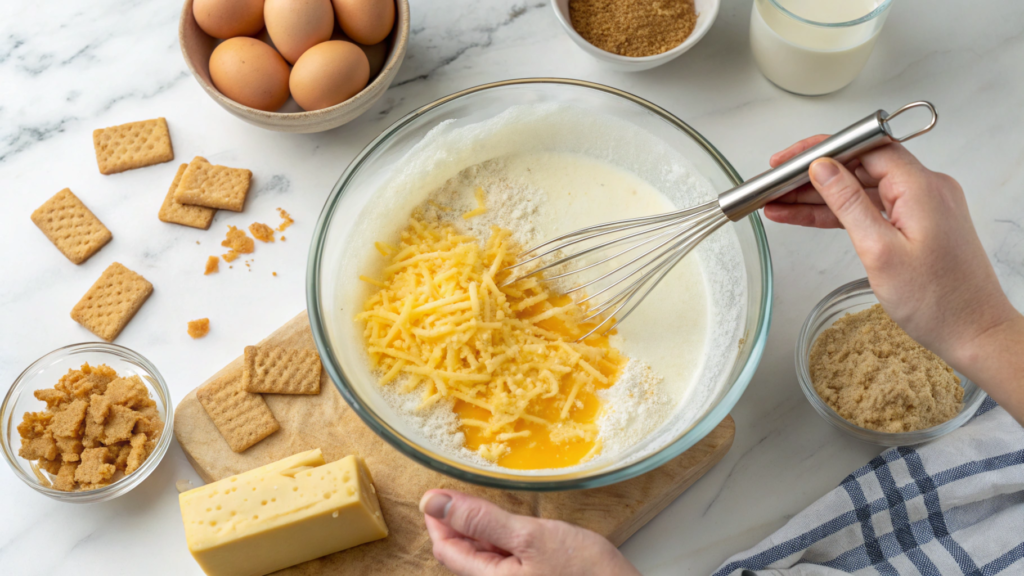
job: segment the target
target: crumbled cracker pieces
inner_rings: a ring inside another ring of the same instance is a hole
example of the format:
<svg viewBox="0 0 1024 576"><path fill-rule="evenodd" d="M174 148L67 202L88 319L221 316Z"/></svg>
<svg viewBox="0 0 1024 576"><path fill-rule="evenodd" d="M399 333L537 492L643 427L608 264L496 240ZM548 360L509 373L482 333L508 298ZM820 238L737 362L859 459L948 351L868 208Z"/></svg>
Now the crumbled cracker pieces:
<svg viewBox="0 0 1024 576"><path fill-rule="evenodd" d="M37 399L46 403L45 411L26 412L17 429L21 438L19 456L34 461L40 469L54 475L50 480L53 487L63 491L80 491L101 487L137 470L155 448L164 426L155 402L139 376L119 378L115 371L106 365L92 366L85 364L77 370L71 370L52 388L37 390L34 394Z"/></svg>
<svg viewBox="0 0 1024 576"><path fill-rule="evenodd" d="M188 335L194 339L202 338L208 334L210 329L210 323L208 318L199 319L190 321L189 320L187 329Z"/></svg>
<svg viewBox="0 0 1024 576"><path fill-rule="evenodd" d="M129 123L112 127L94 130L93 137L98 166L101 173L107 175L161 163L173 160L174 156L166 120L161 118Z"/></svg>
<svg viewBox="0 0 1024 576"><path fill-rule="evenodd" d="M269 226L265 224L257 222L255 222L249 226L249 230L255 239L265 243L274 242L274 230Z"/></svg>
<svg viewBox="0 0 1024 576"><path fill-rule="evenodd" d="M242 212L250 185L252 171L211 164L205 158L197 156L190 163L182 175L173 199L180 204L200 206L217 209L224 209L238 212Z"/></svg>
<svg viewBox="0 0 1024 576"><path fill-rule="evenodd" d="M104 272L72 310L71 317L77 322L108 342L114 340L148 298L153 290L153 285L140 275L130 270L119 263L114 262Z"/></svg>
<svg viewBox="0 0 1024 576"><path fill-rule="evenodd" d="M231 262L238 258L241 254L246 254L253 253L255 247L254 240L246 235L245 231L229 225L225 240L220 244L230 249L229 252L222 256L226 262Z"/></svg>
<svg viewBox="0 0 1024 576"><path fill-rule="evenodd" d="M244 390L253 393L298 394L318 394L320 390L321 362L318 353L314 350L302 350L268 346L247 346L244 351L243 375L242 379Z"/></svg>
<svg viewBox="0 0 1024 576"><path fill-rule="evenodd" d="M282 220L281 224L278 227L276 231L283 232L295 222L291 217L289 213L283 209L279 207L277 209ZM282 236L282 240L284 239Z"/></svg>
<svg viewBox="0 0 1024 576"><path fill-rule="evenodd" d="M66 187L53 196L31 214L31 218L33 222L68 259L76 264L81 264L98 251L112 239L112 234L88 208Z"/></svg>
<svg viewBox="0 0 1024 576"><path fill-rule="evenodd" d="M219 258L216 256L209 256L205 266L204 275L208 275L219 272Z"/></svg>

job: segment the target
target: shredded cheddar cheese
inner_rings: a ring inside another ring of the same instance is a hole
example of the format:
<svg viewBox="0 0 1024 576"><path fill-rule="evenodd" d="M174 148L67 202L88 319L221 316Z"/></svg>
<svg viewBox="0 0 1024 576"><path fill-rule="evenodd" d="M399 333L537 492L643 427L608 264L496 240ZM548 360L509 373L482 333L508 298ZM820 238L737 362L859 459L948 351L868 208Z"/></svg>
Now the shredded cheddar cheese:
<svg viewBox="0 0 1024 576"><path fill-rule="evenodd" d="M420 391L422 409L444 399L453 401L469 448L501 466L524 469L572 466L601 452L595 423L601 404L595 392L614 383L625 360L603 337L591 337L581 343L574 342L593 327L579 322L581 308L564 296L551 295L542 282L532 277L501 288L517 250L512 244L509 231L494 227L485 247L472 237L460 235L453 229L413 219L396 246L387 246L382 279L360 278L380 288L369 297L356 320L365 323L364 333L371 362L380 375L381 385L400 385L403 392ZM477 196L482 210L483 190Z"/></svg>

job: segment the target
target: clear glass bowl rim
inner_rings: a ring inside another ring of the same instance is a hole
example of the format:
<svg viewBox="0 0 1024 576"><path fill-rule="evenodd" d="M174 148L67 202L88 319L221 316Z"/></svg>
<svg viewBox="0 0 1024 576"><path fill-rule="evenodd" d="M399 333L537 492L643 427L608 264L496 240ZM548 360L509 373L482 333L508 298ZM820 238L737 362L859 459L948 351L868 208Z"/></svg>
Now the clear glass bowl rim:
<svg viewBox="0 0 1024 576"><path fill-rule="evenodd" d="M883 14L890 6L893 0L885 0L869 13L856 19L844 22L832 23L817 22L797 15L788 9L779 4L778 0L765 0L787 16L797 21L813 26L825 28L843 28L856 26L872 20ZM757 9L755 5L754 9Z"/></svg>
<svg viewBox="0 0 1024 576"><path fill-rule="evenodd" d="M13 401L14 393L23 383L24 379L46 360L85 349L94 348L98 351L124 357L140 365L153 377L164 404L164 427L157 445L137 471L101 488L79 492L66 492L43 486L36 477L28 474L18 464L19 457L14 451L14 436L7 437L8 421L0 422L0 442L7 463L21 480L38 492L60 501L78 503L86 503L106 501L122 495L139 484L157 467L169 448L173 435L173 400L163 377L152 362L140 354L126 347L111 343L99 342L82 342L58 348L38 358L22 371L8 390L0 407L0 415L7 413L9 403ZM12 411L9 417L14 418L19 416Z"/></svg>
<svg viewBox="0 0 1024 576"><path fill-rule="evenodd" d="M435 459L394 432L386 422L361 402L358 396L352 393L338 368L339 364L328 343L325 327L322 322L322 309L319 287L320 261L328 227L334 212L350 180L368 156L409 124L428 112L452 101L484 91L518 85L544 84L563 85L595 90L625 99L646 109L685 133L717 162L720 169L737 185L744 182L736 170L712 144L693 128L661 107L630 93L593 82L562 78L525 78L483 84L450 94L411 112L387 128L354 158L339 178L326 202L314 230L307 265L307 312L314 339L325 368L340 393L352 409L372 431L401 453L422 465L453 478L474 484L498 489L541 492L595 488L627 480L660 467L697 443L721 422L737 402L751 380L765 349L771 318L773 293L771 260L764 228L756 212L747 217L755 236L761 270L761 295L759 323L752 327L750 356L732 385L715 406L710 409L690 429L658 451L627 466L586 476L555 480L542 480L497 478L461 469Z"/></svg>
<svg viewBox="0 0 1024 576"><path fill-rule="evenodd" d="M863 441L889 447L915 445L938 438L957 429L969 420L988 396L972 382L961 374L957 373L963 382L965 396L969 393L978 392L970 404L966 403L959 414L947 421L932 427L910 432L890 433L864 428L846 420L822 400L815 390L809 372L809 352L812 345L811 339L813 328L824 311L837 302L843 299L869 293L874 297L868 278L862 278L843 285L826 295L811 311L800 330L795 351L795 361L800 388L817 413L833 426Z"/></svg>

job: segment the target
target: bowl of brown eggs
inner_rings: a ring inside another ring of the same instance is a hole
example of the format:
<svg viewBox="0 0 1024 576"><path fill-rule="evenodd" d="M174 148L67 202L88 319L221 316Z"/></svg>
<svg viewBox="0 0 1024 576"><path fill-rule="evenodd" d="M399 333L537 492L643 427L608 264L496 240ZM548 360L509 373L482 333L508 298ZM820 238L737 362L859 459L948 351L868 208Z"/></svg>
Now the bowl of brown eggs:
<svg viewBox="0 0 1024 576"><path fill-rule="evenodd" d="M368 110L384 93L396 75L406 51L410 21L408 0L186 0L180 19L179 40L186 63L201 87L215 102L234 115L254 125L273 131L304 133L321 132L349 122Z"/></svg>

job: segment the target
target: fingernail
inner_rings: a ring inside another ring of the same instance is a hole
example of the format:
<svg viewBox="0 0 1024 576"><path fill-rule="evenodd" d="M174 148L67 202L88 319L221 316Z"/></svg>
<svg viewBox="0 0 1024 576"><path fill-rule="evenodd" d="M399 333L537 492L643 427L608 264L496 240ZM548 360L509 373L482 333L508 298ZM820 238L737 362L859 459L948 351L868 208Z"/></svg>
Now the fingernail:
<svg viewBox="0 0 1024 576"><path fill-rule="evenodd" d="M810 176L814 183L824 186L839 174L839 170L833 161L824 159L813 162L810 168Z"/></svg>
<svg viewBox="0 0 1024 576"><path fill-rule="evenodd" d="M426 495L421 499L419 508L421 512L437 519L441 519L445 518L452 502L452 498L448 495L435 493Z"/></svg>

